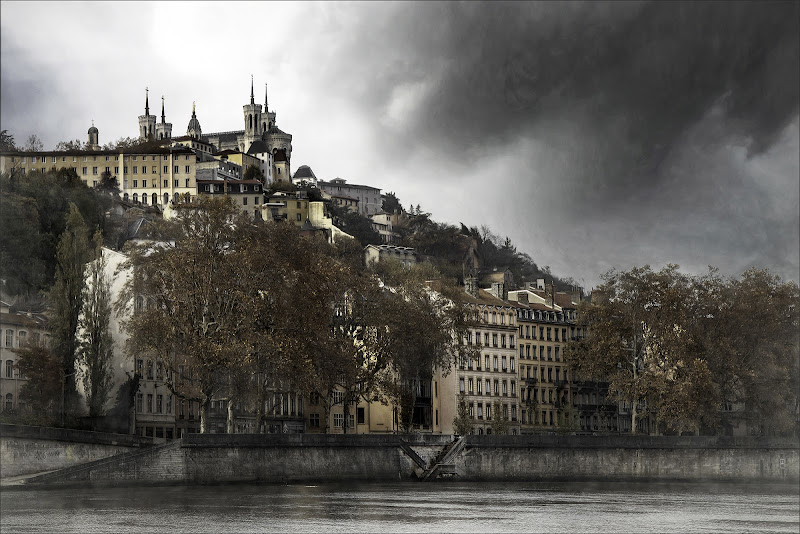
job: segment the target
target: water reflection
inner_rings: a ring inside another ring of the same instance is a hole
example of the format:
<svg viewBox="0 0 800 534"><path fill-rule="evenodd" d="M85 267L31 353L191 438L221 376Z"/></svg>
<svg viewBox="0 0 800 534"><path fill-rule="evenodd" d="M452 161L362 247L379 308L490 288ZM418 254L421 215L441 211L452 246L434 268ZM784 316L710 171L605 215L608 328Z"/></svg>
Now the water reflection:
<svg viewBox="0 0 800 534"><path fill-rule="evenodd" d="M434 483L260 486L256 485L227 485L223 486L98 488L4 491L0 500L0 531L5 532L325 532L603 532L797 532L800 528L800 497L793 486L778 486L673 484L499 483Z"/></svg>

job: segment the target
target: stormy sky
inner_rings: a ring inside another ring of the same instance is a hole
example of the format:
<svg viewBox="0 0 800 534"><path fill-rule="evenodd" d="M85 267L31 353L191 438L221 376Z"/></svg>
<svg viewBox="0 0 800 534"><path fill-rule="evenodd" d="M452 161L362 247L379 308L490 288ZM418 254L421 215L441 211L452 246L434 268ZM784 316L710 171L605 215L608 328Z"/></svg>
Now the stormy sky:
<svg viewBox="0 0 800 534"><path fill-rule="evenodd" d="M356 3L61 3L1 3L1 125L20 142L35 132L49 149L61 140L84 138L93 119L103 142L137 134L137 116L143 113L145 86L150 88L151 112L159 116L162 94L174 135L184 135L193 100L204 132L243 129L241 106L249 102L250 76L254 75L257 101L264 103L264 83L280 128L294 135L292 167L308 164L320 179L341 178L395 192L405 206L418 204L438 221L488 227L555 273L592 288L607 269L677 263L687 272L702 273L711 264L732 277L751 267L765 267L787 279L800 280L800 80L800 2Z"/></svg>

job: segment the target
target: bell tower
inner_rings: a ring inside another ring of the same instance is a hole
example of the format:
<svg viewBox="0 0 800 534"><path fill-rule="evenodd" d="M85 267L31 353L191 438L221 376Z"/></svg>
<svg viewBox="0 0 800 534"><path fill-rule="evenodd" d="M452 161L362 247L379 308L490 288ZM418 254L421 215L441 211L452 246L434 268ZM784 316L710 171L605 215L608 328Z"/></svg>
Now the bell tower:
<svg viewBox="0 0 800 534"><path fill-rule="evenodd" d="M150 115L149 106L149 89L146 87L146 93L145 114L139 117L139 135L140 139L153 139L156 134L156 115Z"/></svg>
<svg viewBox="0 0 800 534"><path fill-rule="evenodd" d="M255 103L254 96L254 92L253 79L251 74L251 88L250 103L243 107L245 127L244 132L244 143L243 152L247 152L253 142L261 137L261 105Z"/></svg>

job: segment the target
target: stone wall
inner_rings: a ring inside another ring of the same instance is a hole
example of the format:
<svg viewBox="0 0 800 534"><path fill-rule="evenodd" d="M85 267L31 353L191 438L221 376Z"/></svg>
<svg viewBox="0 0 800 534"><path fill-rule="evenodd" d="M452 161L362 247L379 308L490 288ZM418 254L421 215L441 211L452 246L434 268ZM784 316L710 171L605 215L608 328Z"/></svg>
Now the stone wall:
<svg viewBox="0 0 800 534"><path fill-rule="evenodd" d="M0 428L0 478L4 478L61 469L153 445L151 439L146 440L135 436L45 427L32 427L2 424Z"/></svg>
<svg viewBox="0 0 800 534"><path fill-rule="evenodd" d="M521 480L596 479L683 480L749 480L800 481L800 462L797 440L712 437L588 436L468 436L466 450L456 459L456 470L462 480Z"/></svg>
<svg viewBox="0 0 800 534"><path fill-rule="evenodd" d="M35 482L125 481L131 483L215 483L248 482L272 483L416 479L419 468L400 448L401 438L427 463L452 441L452 436L342 435L288 434L262 435L188 434L181 440L39 477ZM598 479L720 481L726 480L749 481L800 482L800 463L797 440L767 440L736 438L659 438L631 436L468 436L465 448L454 460L457 479L465 480L516 480L521 481Z"/></svg>

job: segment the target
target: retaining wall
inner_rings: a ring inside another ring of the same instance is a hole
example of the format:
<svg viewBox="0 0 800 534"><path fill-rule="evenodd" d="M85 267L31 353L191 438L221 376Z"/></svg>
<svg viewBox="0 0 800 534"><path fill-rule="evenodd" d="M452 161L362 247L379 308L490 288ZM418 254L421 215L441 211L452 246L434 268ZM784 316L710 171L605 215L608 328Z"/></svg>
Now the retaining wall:
<svg viewBox="0 0 800 534"><path fill-rule="evenodd" d="M0 428L0 478L4 478L60 469L115 455L144 447L152 446L152 440L123 434L114 434L47 427L37 427L2 424Z"/></svg>
<svg viewBox="0 0 800 534"><path fill-rule="evenodd" d="M283 435L206 435L190 434L179 440L144 451L119 456L39 477L30 482L71 483L93 481L137 483L221 483L244 482L272 483L416 479L419 468L400 448L401 438L427 463L452 441L452 436L342 435L289 434ZM569 480L592 479L800 482L800 461L797 440L739 438L606 436L468 436L463 451L453 460L458 480Z"/></svg>

